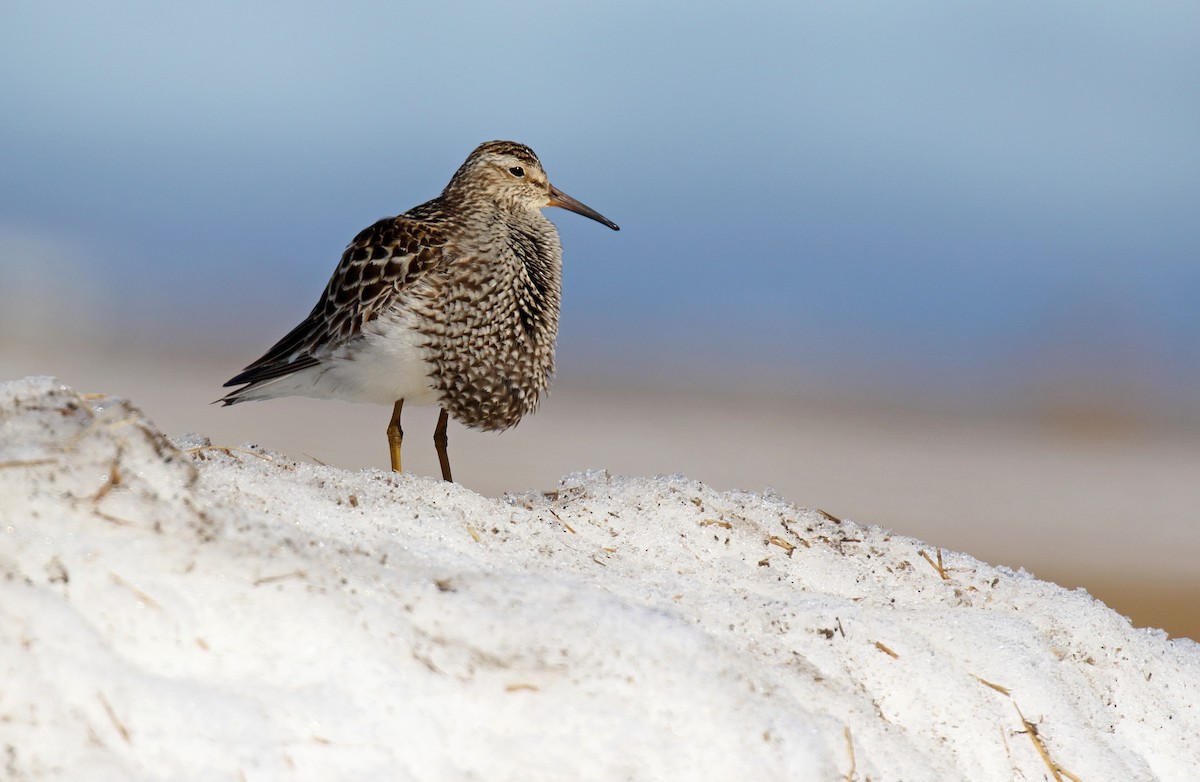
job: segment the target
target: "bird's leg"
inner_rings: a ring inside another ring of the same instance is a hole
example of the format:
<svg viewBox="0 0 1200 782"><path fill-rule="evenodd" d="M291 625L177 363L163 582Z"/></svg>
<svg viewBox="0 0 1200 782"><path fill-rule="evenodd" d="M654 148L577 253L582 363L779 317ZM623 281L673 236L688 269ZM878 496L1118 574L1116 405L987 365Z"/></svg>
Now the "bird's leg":
<svg viewBox="0 0 1200 782"><path fill-rule="evenodd" d="M401 447L403 435L400 425L400 421L403 399L395 401L393 413L386 431L389 444L391 467L393 471L398 473L402 471L401 464Z"/></svg>
<svg viewBox="0 0 1200 782"><path fill-rule="evenodd" d="M448 440L447 432L448 414L445 409L441 409L433 437L442 472L442 476L445 481L452 482L451 471L447 450Z"/></svg>

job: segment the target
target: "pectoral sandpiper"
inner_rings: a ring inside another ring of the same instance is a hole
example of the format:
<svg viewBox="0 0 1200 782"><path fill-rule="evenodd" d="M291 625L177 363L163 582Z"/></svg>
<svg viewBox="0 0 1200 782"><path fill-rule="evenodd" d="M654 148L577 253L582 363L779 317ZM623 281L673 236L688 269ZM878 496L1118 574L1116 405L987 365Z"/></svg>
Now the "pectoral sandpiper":
<svg viewBox="0 0 1200 782"><path fill-rule="evenodd" d="M404 403L441 406L434 440L444 480L451 480L446 431L449 415L468 427L492 431L506 430L536 408L552 377L561 294L562 249L555 227L539 210L551 206L566 208L618 231L616 223L552 186L533 150L515 142L492 141L476 147L439 196L396 217L386 218L363 230L347 247L322 296L306 319L225 386L243 386L220 399L225 405L292 395L394 405L387 430L392 470L401 471L401 411Z"/></svg>

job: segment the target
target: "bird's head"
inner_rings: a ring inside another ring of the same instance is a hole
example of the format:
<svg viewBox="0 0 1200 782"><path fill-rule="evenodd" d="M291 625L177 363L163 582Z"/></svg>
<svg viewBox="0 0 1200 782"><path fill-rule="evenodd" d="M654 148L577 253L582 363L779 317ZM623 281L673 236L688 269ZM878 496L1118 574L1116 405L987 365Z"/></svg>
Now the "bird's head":
<svg viewBox="0 0 1200 782"><path fill-rule="evenodd" d="M617 225L596 211L559 190L551 184L537 156L528 146L510 141L492 141L482 144L474 150L455 174L446 190L446 194L469 199L486 198L513 210L539 210L546 207L560 207L580 214L603 224L614 230L620 230Z"/></svg>

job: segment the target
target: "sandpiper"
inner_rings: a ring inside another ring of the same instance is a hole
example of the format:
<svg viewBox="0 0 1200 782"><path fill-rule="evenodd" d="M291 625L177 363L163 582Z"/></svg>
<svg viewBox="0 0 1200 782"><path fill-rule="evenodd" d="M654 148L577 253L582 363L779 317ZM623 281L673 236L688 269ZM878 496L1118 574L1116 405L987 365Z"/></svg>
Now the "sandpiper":
<svg viewBox="0 0 1200 782"><path fill-rule="evenodd" d="M382 219L359 233L346 249L323 294L306 319L224 386L243 386L218 400L226 405L289 395L393 405L387 432L392 470L401 471L401 411L404 403L441 406L433 438L444 480L451 481L446 429L449 415L468 427L491 431L504 431L536 408L552 377L561 294L562 247L555 226L539 210L551 206L563 207L619 231L617 224L551 185L537 156L528 146L508 141L490 141L476 148L453 176L441 195L396 217Z"/></svg>

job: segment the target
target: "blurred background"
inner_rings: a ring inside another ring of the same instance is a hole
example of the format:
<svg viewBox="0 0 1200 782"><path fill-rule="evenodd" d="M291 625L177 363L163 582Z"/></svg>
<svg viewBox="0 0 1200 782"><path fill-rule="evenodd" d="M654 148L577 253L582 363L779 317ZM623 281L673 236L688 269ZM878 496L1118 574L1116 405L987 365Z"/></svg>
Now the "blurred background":
<svg viewBox="0 0 1200 782"><path fill-rule="evenodd" d="M386 410L302 399L212 407L224 382L297 323L313 306L344 246L363 226L435 196L476 143L502 137L530 143L559 187L621 224L620 233L553 209L567 255L557 385L541 413L502 437L451 429L456 478L484 494L551 488L562 474L593 467L628 474L683 473L722 489L774 490L789 500L1088 590L1140 624L1200 638L1200 57L1200 6L1190 2L774 3L469 3L14 2L0 9L0 379L49 373L82 390L129 396L167 433L200 432L223 444L253 443L346 468L386 468ZM432 410L405 414L407 467L433 476Z"/></svg>

